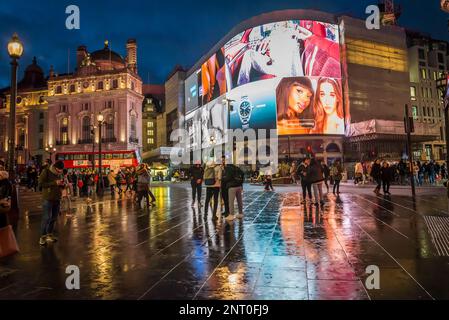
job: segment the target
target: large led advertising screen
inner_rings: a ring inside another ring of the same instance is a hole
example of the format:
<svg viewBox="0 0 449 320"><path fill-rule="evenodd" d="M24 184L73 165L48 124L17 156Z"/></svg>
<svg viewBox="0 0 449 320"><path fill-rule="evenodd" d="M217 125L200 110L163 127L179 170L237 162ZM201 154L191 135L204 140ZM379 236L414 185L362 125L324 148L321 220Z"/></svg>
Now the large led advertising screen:
<svg viewBox="0 0 449 320"><path fill-rule="evenodd" d="M198 94L198 108L224 95L228 99L233 100L234 111L229 115L231 128L273 129L277 128L279 135L344 135L345 118L350 116L344 114L341 74L339 30L337 25L309 20L290 20L270 23L250 28L236 35L200 66L202 67L186 80L186 95ZM191 110L195 108L196 99L192 96L185 110Z"/></svg>

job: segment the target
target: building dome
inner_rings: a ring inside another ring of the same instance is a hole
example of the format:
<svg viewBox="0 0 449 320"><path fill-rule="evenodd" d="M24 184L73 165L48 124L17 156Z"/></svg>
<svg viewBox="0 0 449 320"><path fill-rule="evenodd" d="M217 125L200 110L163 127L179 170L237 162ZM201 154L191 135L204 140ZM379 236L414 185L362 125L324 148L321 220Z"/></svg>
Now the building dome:
<svg viewBox="0 0 449 320"><path fill-rule="evenodd" d="M33 60L32 64L28 66L25 70L24 78L18 83L18 89L26 89L39 88L46 87L46 81L44 77L44 73L42 69L37 63L36 57L34 57Z"/></svg>
<svg viewBox="0 0 449 320"><path fill-rule="evenodd" d="M105 45L103 49L95 51L90 54L90 57L91 61L95 62L96 65L100 65L103 63L112 63L112 65L116 68L120 66L125 68L126 63L123 57L119 54L113 51L109 48L108 41L105 41Z"/></svg>

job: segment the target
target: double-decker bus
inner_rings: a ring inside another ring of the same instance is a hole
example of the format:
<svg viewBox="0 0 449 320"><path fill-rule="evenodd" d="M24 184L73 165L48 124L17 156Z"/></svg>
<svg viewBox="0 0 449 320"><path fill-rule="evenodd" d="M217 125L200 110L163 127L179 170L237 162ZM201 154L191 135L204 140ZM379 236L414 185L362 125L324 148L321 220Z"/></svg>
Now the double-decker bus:
<svg viewBox="0 0 449 320"><path fill-rule="evenodd" d="M114 171L120 168L129 167L136 167L141 161L139 152L134 150L129 150L125 151L106 151L102 152L102 168L108 168ZM93 167L92 160L94 159L96 168L99 168L99 152L58 152L55 159L63 161L66 169L75 170L89 169Z"/></svg>

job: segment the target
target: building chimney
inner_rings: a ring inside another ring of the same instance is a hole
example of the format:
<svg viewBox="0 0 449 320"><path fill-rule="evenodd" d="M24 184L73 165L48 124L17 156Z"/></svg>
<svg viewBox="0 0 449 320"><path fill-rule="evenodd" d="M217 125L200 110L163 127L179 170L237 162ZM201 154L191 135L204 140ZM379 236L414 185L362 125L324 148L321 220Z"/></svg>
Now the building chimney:
<svg viewBox="0 0 449 320"><path fill-rule="evenodd" d="M83 45L77 48L77 68L79 68L80 67L82 62L85 58L87 55L87 47Z"/></svg>
<svg viewBox="0 0 449 320"><path fill-rule="evenodd" d="M126 46L127 51L127 55L126 59L127 63L127 68L131 70L135 73L137 74L137 44L135 39L128 39Z"/></svg>

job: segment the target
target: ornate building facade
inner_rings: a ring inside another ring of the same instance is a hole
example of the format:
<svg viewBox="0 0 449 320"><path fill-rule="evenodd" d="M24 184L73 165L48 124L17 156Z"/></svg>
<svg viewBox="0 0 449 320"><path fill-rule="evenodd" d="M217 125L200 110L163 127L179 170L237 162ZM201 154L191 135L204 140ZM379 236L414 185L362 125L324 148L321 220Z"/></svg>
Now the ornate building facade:
<svg viewBox="0 0 449 320"><path fill-rule="evenodd" d="M47 144L56 146L57 153L76 152L91 152L99 142L100 130L97 120L99 114L103 114L104 122L101 127L102 151L118 151L135 150L140 157L142 146L142 81L137 72L137 45L135 40L131 39L126 43L127 56L124 58L110 49L107 40L103 49L89 53L84 45L77 48L77 67L74 73L57 76L51 73L48 80L48 131Z"/></svg>
<svg viewBox="0 0 449 320"><path fill-rule="evenodd" d="M45 155L45 146L47 140L48 124L48 118L47 114L48 106L47 99L48 91L46 79L43 71L34 57L32 64L25 69L24 77L18 83L16 106L17 106L16 113L16 160L19 165L24 165L27 161L33 157L40 163ZM10 88L8 87L0 90L0 158L6 159L8 151L8 134L10 103Z"/></svg>

